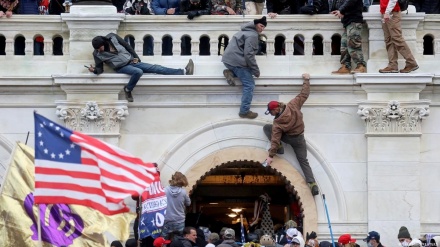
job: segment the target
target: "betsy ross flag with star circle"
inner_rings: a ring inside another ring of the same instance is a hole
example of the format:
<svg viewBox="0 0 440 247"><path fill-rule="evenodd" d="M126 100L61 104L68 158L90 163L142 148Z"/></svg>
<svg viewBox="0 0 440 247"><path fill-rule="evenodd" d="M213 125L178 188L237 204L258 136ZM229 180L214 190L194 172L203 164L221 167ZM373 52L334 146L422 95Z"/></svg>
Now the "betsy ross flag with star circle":
<svg viewBox="0 0 440 247"><path fill-rule="evenodd" d="M157 172L153 163L146 163L123 150L94 138L61 126L34 112L35 128L35 204L54 204L59 203L84 205L95 209L107 215L128 212L129 208L124 204L124 199L133 196L137 196L149 187L154 178L153 174Z"/></svg>

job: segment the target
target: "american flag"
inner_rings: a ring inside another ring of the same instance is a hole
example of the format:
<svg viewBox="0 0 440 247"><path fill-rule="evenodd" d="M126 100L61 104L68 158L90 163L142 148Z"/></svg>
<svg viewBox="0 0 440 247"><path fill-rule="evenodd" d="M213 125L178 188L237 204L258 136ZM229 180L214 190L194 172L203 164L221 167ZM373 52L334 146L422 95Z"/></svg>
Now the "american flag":
<svg viewBox="0 0 440 247"><path fill-rule="evenodd" d="M153 174L157 171L152 163L145 163L140 159L132 156L122 149L105 143L97 139L61 126L34 112L35 130L35 190L34 195L36 204L54 204L59 203L84 205L95 209L107 215L112 215L129 211L123 200L131 196L137 196L149 187L154 178Z"/></svg>

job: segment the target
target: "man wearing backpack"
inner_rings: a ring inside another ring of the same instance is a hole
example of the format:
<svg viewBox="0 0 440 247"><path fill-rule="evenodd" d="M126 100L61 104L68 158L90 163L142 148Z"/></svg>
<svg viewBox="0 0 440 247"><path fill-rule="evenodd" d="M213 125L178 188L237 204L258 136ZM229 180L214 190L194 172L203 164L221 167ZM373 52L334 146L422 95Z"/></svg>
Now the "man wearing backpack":
<svg viewBox="0 0 440 247"><path fill-rule="evenodd" d="M410 49L407 44L402 35L401 22L401 9L398 3L398 0L380 0L380 11L382 15L382 28L384 32L384 39L386 47L389 62L386 68L378 70L381 73L399 73L397 59L398 61L398 52L402 55L406 62L404 69L400 69L400 73L409 73L418 69L419 67Z"/></svg>

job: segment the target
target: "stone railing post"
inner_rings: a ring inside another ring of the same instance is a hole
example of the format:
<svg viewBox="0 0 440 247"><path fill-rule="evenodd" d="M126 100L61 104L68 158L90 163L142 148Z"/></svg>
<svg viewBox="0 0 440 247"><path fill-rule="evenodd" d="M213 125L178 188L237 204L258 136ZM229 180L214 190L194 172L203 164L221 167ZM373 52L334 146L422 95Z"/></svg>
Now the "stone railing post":
<svg viewBox="0 0 440 247"><path fill-rule="evenodd" d="M70 58L67 67L67 74L79 73L83 73L84 69L83 65L90 63L87 61L93 61L92 52L93 52L93 48L91 44L92 39L96 36L104 36L111 32L116 33L122 20L124 19L124 14L117 13L115 7L106 5L98 6L85 6L73 5L70 10L70 13L65 13L61 14L61 18L67 25L70 31L69 50ZM88 60L84 62L84 58L88 58Z"/></svg>

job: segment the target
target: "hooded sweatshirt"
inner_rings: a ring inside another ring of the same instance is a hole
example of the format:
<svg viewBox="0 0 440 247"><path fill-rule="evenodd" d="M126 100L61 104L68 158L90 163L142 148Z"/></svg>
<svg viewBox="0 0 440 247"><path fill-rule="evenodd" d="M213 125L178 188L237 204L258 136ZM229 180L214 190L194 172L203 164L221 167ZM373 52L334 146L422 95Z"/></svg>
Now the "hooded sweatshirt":
<svg viewBox="0 0 440 247"><path fill-rule="evenodd" d="M164 221L167 222L181 223L185 221L185 207L190 206L191 202L190 198L187 194L186 190L181 187L173 186L167 186L165 189L167 200L167 207Z"/></svg>
<svg viewBox="0 0 440 247"><path fill-rule="evenodd" d="M259 35L256 29L255 25L253 21L248 23L241 26L241 31L236 33L231 39L228 44L222 58L222 62L229 65L234 67L249 68L251 69L253 75L259 75L260 71L256 61L255 56L258 51L259 45Z"/></svg>

